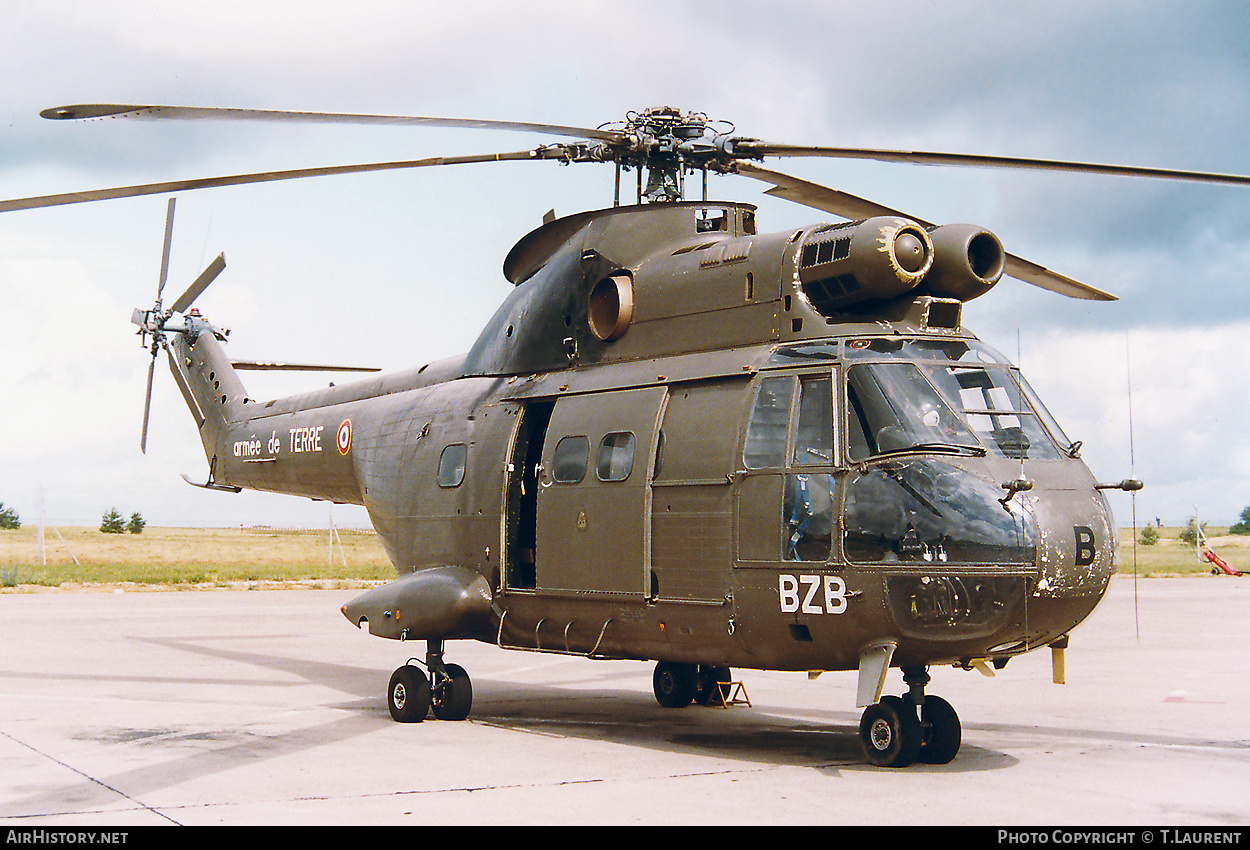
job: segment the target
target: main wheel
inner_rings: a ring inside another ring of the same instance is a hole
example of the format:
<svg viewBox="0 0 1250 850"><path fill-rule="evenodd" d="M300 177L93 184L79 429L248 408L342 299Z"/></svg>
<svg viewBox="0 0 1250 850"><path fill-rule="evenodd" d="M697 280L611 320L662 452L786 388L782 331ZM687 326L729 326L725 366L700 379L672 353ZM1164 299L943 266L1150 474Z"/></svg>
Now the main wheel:
<svg viewBox="0 0 1250 850"><path fill-rule="evenodd" d="M957 714L951 705L940 697L926 696L921 709L921 722L923 743L917 758L918 762L926 764L946 764L955 758L961 744L961 725Z"/></svg>
<svg viewBox="0 0 1250 850"><path fill-rule="evenodd" d="M429 682L425 674L418 668L411 665L406 665L397 669L392 675L388 689L388 705L391 716L395 721L407 723L422 721L428 713L431 705L431 692Z"/></svg>
<svg viewBox="0 0 1250 850"><path fill-rule="evenodd" d="M860 737L868 761L874 765L886 767L907 767L915 761L920 751L922 743L920 722L913 704L899 697L885 696L879 702L866 708L860 721Z"/></svg>
<svg viewBox="0 0 1250 850"><path fill-rule="evenodd" d="M696 692L694 698L694 702L700 705L716 705L723 704L727 694L727 688L731 681L731 672L728 667L720 666L699 665L697 669Z"/></svg>
<svg viewBox="0 0 1250 850"><path fill-rule="evenodd" d="M689 705L694 700L698 685L697 667L693 664L661 661L656 666L653 676L653 687L656 698L660 705L669 708L681 708Z"/></svg>
<svg viewBox="0 0 1250 850"><path fill-rule="evenodd" d="M463 720L469 715L472 702L472 688L470 679L466 671L458 665L448 664L445 668L447 676L442 678L432 689L432 709L435 717L442 720Z"/></svg>

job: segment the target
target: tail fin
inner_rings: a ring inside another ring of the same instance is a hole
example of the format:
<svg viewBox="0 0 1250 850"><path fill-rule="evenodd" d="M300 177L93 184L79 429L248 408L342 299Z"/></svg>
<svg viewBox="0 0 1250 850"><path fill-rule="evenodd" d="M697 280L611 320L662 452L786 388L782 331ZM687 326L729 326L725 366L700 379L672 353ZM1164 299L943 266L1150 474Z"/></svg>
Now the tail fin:
<svg viewBox="0 0 1250 850"><path fill-rule="evenodd" d="M210 461L219 450L230 423L244 417L244 407L251 401L220 343L225 335L193 311L185 320L185 328L169 340L168 351L171 371L195 420Z"/></svg>

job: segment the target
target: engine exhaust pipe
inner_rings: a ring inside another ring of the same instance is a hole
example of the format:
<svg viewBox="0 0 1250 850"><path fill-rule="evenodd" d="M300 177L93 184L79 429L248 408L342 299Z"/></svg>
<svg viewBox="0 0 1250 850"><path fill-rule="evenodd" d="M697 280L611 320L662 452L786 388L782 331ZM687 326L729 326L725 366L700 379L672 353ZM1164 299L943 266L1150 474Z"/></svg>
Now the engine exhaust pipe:
<svg viewBox="0 0 1250 850"><path fill-rule="evenodd" d="M924 289L934 296L968 301L986 293L998 282L1004 271L1005 255L1001 242L993 233L980 226L968 224L949 224L933 228L928 232L933 245L934 261L923 283Z"/></svg>

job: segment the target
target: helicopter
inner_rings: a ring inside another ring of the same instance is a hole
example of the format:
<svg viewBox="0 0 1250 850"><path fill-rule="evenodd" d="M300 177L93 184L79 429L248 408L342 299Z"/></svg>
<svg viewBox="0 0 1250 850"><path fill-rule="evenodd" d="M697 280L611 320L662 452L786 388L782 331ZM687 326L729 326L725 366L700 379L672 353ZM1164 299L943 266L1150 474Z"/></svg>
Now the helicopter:
<svg viewBox="0 0 1250 850"><path fill-rule="evenodd" d="M395 670L386 689L389 713L398 722L466 719L474 689L467 671L445 658L448 641L476 640L515 650L654 662L654 698L667 709L726 702L735 670L856 671L860 737L867 762L884 767L949 763L959 752L963 730L955 708L927 690L935 665L989 673L1035 648L1051 647L1058 681L1070 632L1096 608L1117 568L1117 529L1104 491L1141 489L1141 481L1099 482L1016 366L962 325L962 307L1009 276L1068 297L1111 302L1115 296L1009 253L991 230L972 224L938 224L765 167L766 157L854 158L933 165L1037 169L1248 185L1250 176L948 153L786 145L735 135L734 125L669 107L642 110L595 128L489 120L93 103L44 110L47 119L254 120L511 130L572 139L523 150L193 179L0 201L1 211L317 176L501 161L611 164L615 167L613 206L545 220L516 243L502 263L512 289L466 354L270 401L250 398L238 373L247 369L315 369L312 365L232 361L224 350L227 334L192 305L226 267L221 255L169 306L163 303L175 205L170 197L156 303L131 315L150 354L140 450L146 450L155 362L162 351L199 431L208 465L207 490L267 491L365 507L398 575L343 605L345 619L379 638L425 641L425 653ZM769 185L768 193L840 219L771 233L759 231L755 204L708 200L708 175L742 175ZM636 172L635 202L622 205L622 174ZM888 672L901 670L905 692L885 695ZM701 198L687 199L687 179L702 176Z"/></svg>

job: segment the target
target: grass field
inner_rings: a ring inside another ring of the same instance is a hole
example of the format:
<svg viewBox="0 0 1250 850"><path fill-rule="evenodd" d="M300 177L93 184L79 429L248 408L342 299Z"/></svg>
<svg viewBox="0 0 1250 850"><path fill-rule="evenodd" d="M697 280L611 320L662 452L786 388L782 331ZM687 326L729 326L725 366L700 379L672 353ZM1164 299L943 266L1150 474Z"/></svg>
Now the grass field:
<svg viewBox="0 0 1250 850"><path fill-rule="evenodd" d="M1195 547L1178 540L1182 527L1164 527L1159 529L1161 537L1156 545L1144 546L1140 542L1134 547L1132 530L1121 529L1119 574L1133 574L1135 557L1137 574L1144 577L1209 573L1211 564L1199 560ZM1234 569L1250 573L1250 535L1228 535L1226 528L1207 527L1204 531L1210 546Z"/></svg>
<svg viewBox="0 0 1250 850"><path fill-rule="evenodd" d="M45 528L44 563L39 560L36 526L25 526L17 530L0 531L0 585L50 587L81 584L125 584L191 587L222 587L251 586L268 582L311 582L326 586L349 583L383 581L396 575L377 535L373 531L339 530L331 551L328 531L260 528L226 529L146 528L142 534L105 534L94 528L59 529L60 537L50 528Z"/></svg>
<svg viewBox="0 0 1250 850"><path fill-rule="evenodd" d="M86 585L124 585L191 588L250 588L276 583L302 582L323 588L389 580L396 575L375 532L341 529L331 550L326 530L146 528L141 535L103 533L93 528L60 529L61 538L46 528L43 564L38 557L36 527L28 525L20 529L0 531L0 591ZM1120 573L1149 577L1209 573L1210 566L1198 560L1194 548L1177 539L1181 529L1164 527L1156 546L1134 545L1132 530L1121 530ZM1250 571L1250 536L1224 535L1225 529L1208 528L1209 542L1234 569Z"/></svg>

